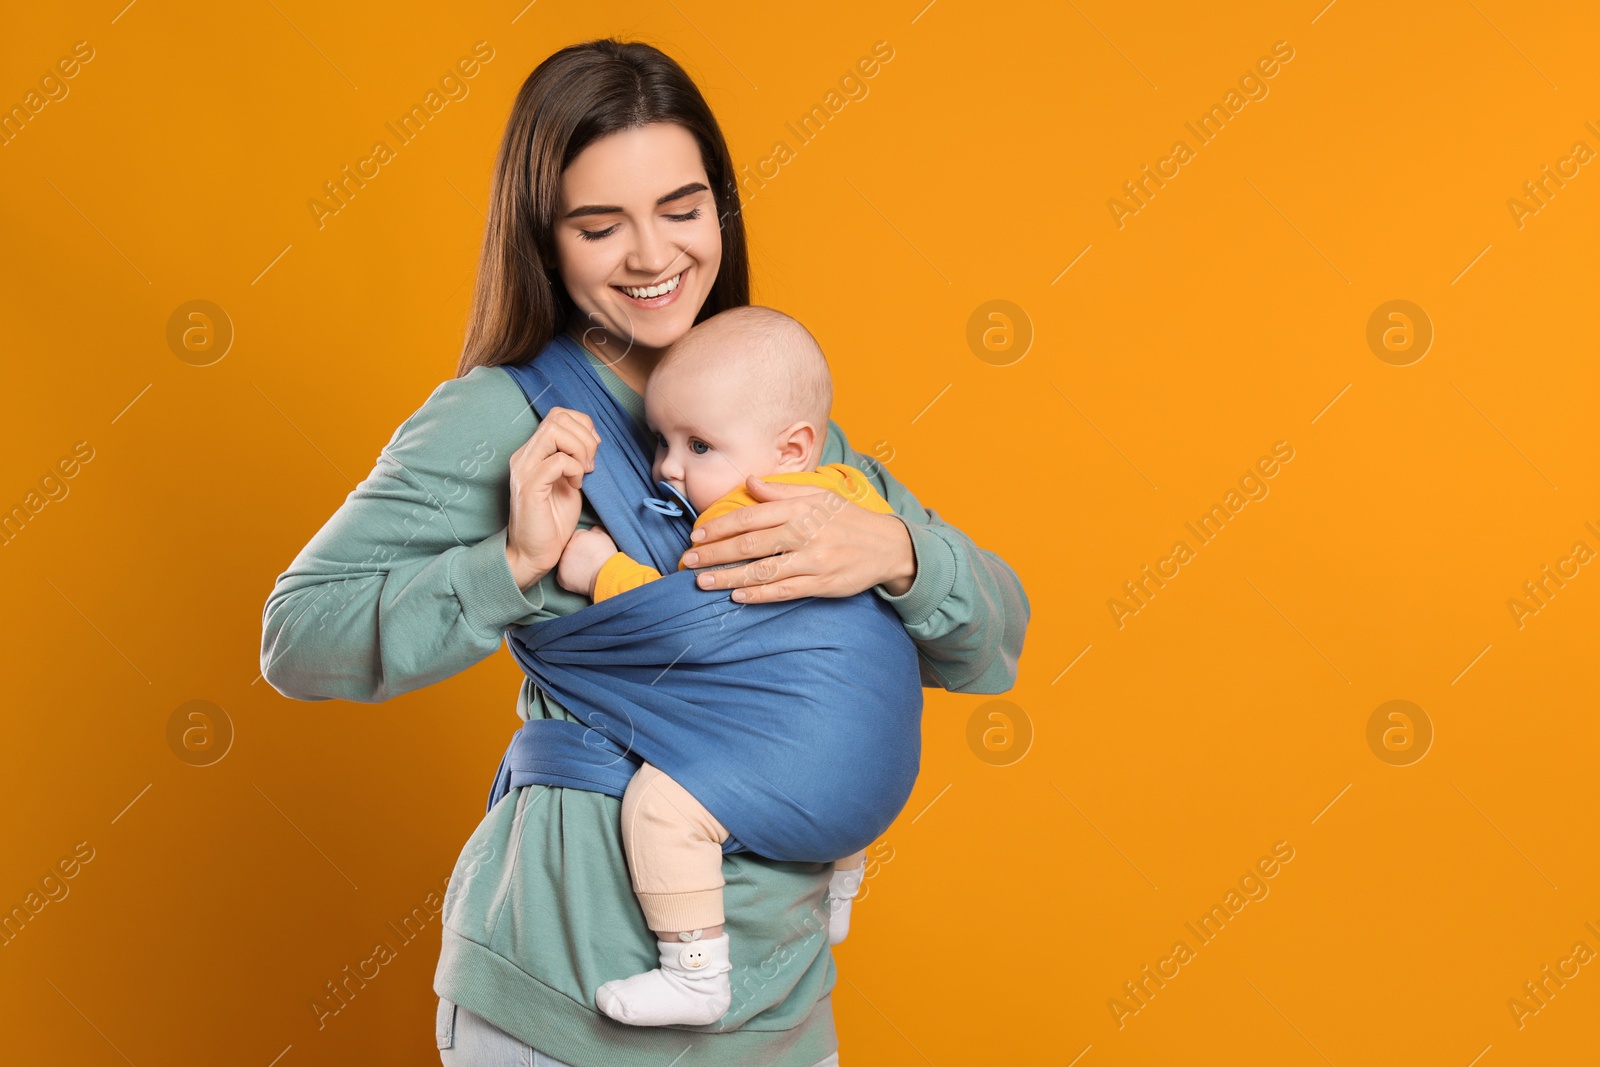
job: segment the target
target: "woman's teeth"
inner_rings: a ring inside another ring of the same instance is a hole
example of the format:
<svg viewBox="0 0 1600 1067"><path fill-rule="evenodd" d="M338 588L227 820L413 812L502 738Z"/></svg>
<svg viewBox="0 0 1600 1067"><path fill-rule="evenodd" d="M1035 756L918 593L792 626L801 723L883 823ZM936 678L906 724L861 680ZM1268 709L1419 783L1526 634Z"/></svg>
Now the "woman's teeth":
<svg viewBox="0 0 1600 1067"><path fill-rule="evenodd" d="M659 284L642 288L638 287L618 286L626 294L637 299L650 299L671 292L676 289L682 276L682 271L678 274Z"/></svg>

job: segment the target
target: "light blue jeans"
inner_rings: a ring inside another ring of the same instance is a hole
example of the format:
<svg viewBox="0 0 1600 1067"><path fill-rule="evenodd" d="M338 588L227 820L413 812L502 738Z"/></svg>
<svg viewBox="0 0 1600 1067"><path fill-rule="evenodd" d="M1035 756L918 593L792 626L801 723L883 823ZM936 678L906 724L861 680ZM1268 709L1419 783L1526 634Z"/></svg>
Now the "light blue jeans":
<svg viewBox="0 0 1600 1067"><path fill-rule="evenodd" d="M466 1008L440 997L436 1022L436 1037L443 1067L572 1067L564 1062L539 1052ZM812 1067L840 1067L839 1057L836 1051Z"/></svg>

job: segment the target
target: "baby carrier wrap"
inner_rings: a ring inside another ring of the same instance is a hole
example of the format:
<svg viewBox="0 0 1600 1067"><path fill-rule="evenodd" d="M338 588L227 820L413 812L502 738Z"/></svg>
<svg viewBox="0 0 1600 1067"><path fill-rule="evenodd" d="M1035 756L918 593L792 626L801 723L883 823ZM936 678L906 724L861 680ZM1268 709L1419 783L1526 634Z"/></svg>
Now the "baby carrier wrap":
<svg viewBox="0 0 1600 1067"><path fill-rule="evenodd" d="M562 334L527 364L507 367L542 420L557 405L588 414L602 439L581 490L620 551L655 568L663 577L567 615L506 631L507 646L525 673L580 721L538 718L523 723L504 755L489 797L490 810L511 788L540 784L599 791L619 798L642 760L675 778L730 831L723 854L746 851L778 861L831 861L866 847L887 829L909 798L920 764L922 692L915 647L895 611L871 590L847 597L810 597L771 603L739 604L724 590L700 590L692 570L677 570L695 518L691 506L667 483L650 481L655 445L608 390L577 343Z"/></svg>

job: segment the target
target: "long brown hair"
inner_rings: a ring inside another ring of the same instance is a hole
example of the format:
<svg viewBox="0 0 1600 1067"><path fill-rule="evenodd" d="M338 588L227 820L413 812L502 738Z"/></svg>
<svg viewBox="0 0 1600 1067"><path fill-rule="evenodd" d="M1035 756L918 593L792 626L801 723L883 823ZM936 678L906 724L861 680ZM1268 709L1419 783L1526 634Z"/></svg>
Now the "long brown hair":
<svg viewBox="0 0 1600 1067"><path fill-rule="evenodd" d="M465 376L473 367L521 363L536 356L565 326L575 307L559 277L553 235L560 176L583 149L603 136L657 122L675 122L696 137L720 219L722 246L720 269L696 322L729 308L749 304L749 258L734 166L720 127L694 82L675 61L651 45L606 38L571 45L546 58L525 80L513 104L494 167L487 220L467 332L456 374Z"/></svg>

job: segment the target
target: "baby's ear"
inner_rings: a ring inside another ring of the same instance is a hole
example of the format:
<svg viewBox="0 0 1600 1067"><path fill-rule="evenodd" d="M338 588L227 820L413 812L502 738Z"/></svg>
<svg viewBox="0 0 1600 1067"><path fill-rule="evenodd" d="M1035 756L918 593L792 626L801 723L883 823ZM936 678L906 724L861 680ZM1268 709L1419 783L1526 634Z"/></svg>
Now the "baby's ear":
<svg viewBox="0 0 1600 1067"><path fill-rule="evenodd" d="M793 471L810 470L816 465L810 459L818 446L819 438L817 429L806 420L797 420L778 434L778 448L780 469L786 468Z"/></svg>

